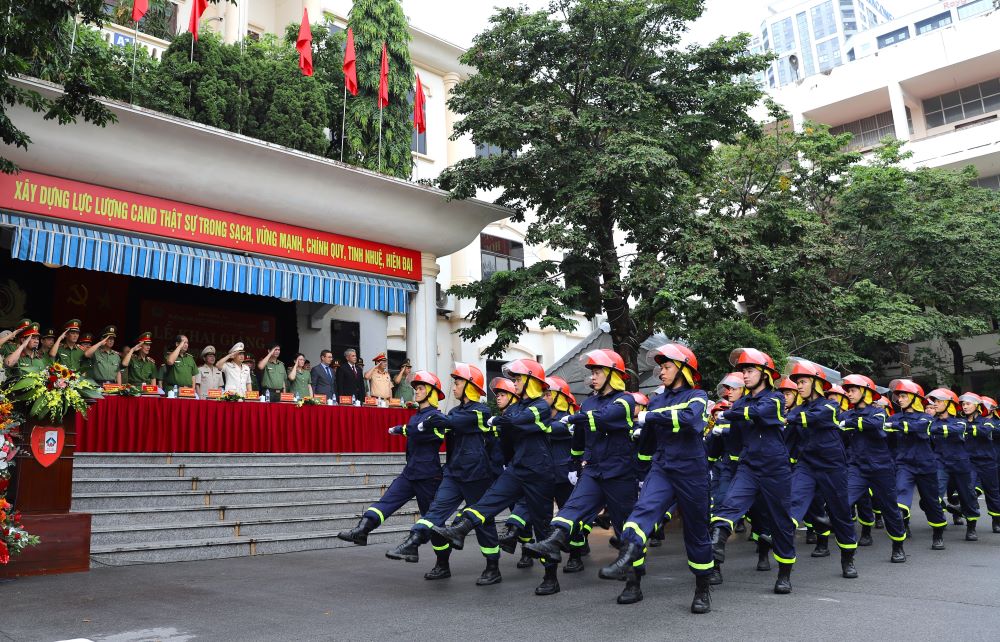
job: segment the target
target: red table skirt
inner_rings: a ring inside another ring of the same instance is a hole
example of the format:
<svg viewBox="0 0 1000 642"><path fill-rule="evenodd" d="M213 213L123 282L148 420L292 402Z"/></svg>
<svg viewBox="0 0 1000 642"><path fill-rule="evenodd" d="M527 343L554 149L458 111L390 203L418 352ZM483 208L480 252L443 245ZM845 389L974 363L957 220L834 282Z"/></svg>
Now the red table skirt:
<svg viewBox="0 0 1000 642"><path fill-rule="evenodd" d="M388 427L406 423L414 410L355 407L309 406L298 408L291 404L248 402L227 402L183 399L106 397L90 407L86 418L77 417L77 452L146 452L173 453L177 452L264 453L401 452L405 450L406 438L386 434Z"/></svg>

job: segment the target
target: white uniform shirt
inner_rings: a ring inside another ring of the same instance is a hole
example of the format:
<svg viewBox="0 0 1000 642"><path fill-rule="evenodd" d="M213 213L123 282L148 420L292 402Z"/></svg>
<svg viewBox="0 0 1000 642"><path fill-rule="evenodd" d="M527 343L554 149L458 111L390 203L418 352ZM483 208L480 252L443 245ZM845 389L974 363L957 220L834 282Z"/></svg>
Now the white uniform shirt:
<svg viewBox="0 0 1000 642"><path fill-rule="evenodd" d="M245 394L249 388L251 380L251 374L249 366L246 363L239 365L232 361L226 361L223 365L223 373L225 377L225 385L224 390L228 392L235 392L241 395Z"/></svg>

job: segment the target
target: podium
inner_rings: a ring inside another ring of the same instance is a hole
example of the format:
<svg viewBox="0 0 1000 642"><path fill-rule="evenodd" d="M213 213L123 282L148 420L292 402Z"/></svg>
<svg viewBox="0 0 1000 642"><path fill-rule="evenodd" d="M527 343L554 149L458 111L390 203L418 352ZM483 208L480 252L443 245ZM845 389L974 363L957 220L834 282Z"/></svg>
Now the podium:
<svg viewBox="0 0 1000 642"><path fill-rule="evenodd" d="M71 513L73 478L73 465L77 439L75 414L65 416L62 426L65 434L65 444L59 458L46 469L33 457L28 440L34 424L23 424L12 486L15 490L14 509L21 512L23 526L30 534L40 536L40 544L26 549L11 559L9 564L0 566L0 578L7 577L87 571L89 567L91 528L91 515L87 513Z"/></svg>

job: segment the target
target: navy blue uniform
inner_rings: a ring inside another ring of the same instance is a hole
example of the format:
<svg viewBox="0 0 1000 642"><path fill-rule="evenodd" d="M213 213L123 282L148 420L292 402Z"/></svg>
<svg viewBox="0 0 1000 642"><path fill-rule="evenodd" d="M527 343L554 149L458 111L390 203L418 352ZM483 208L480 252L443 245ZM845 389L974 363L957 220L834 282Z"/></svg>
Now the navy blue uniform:
<svg viewBox="0 0 1000 642"><path fill-rule="evenodd" d="M989 516L1000 517L1000 488L998 488L998 472L995 457L994 446L996 438L997 422L993 419L980 416L974 421L969 423L966 444L969 458L975 474L974 484L984 495Z"/></svg>
<svg viewBox="0 0 1000 642"><path fill-rule="evenodd" d="M757 499L762 516L772 527L773 555L778 563L795 563L794 526L788 510L791 502L791 466L784 438L785 420L783 413L784 396L779 392L765 389L753 395L740 398L722 416L729 420L743 420L749 423L744 435L744 445L736 472L727 495L712 517L713 524L732 531L735 522L749 511Z"/></svg>
<svg viewBox="0 0 1000 642"><path fill-rule="evenodd" d="M479 500L492 483L494 476L491 456L495 433L488 423L491 413L487 406L478 402L466 402L452 409L446 417L438 422L445 433L448 456L441 483L430 507L410 530L417 532L421 530L428 531L434 526L444 525L462 503L471 504ZM493 518L489 517L486 522L476 528L476 535L482 554L488 558L499 558L498 538ZM444 551L450 547L434 533L430 534L435 551Z"/></svg>
<svg viewBox="0 0 1000 642"><path fill-rule="evenodd" d="M895 541L903 541L907 535L897 501L895 462L888 446L888 435L885 430L886 422L886 411L870 404L862 408L852 409L841 413L842 426L849 438L850 462L848 477L848 504L852 505L869 496L869 488L876 504L883 510L885 528L888 536ZM865 522L859 510L859 521Z"/></svg>
<svg viewBox="0 0 1000 642"><path fill-rule="evenodd" d="M907 410L893 415L887 421L886 430L896 435L896 476L897 502L905 519L910 517L913 494L915 486L920 494L920 505L931 527L944 527L947 523L938 497L937 482L937 462L930 441L930 426L932 419L929 414Z"/></svg>
<svg viewBox="0 0 1000 642"><path fill-rule="evenodd" d="M962 513L967 521L976 521L979 517L978 501L976 498L972 483L972 468L965 445L966 421L955 417L949 417L945 419L935 418L930 425L930 432L932 443L938 462L938 495L942 503L946 501L948 481L950 476L958 492Z"/></svg>
<svg viewBox="0 0 1000 642"><path fill-rule="evenodd" d="M551 429L543 418L549 416L550 410L544 399L524 399L508 407L502 415L493 418L493 424L499 431L501 440L507 444L511 454L508 466L479 500L465 509L462 514L478 527L519 499L524 496L527 503L528 521L539 540L547 536L552 513L552 503L554 484L554 468L548 438ZM556 560L543 560L543 564L556 565Z"/></svg>
<svg viewBox="0 0 1000 642"><path fill-rule="evenodd" d="M730 420L720 416L716 423L716 427L722 430L721 434L711 434L705 445L710 448L717 442L719 449L715 452L717 460L713 467L714 472L711 491L714 504L720 504L727 494L738 465L740 454L743 448L743 433L747 430L749 422L742 420Z"/></svg>
<svg viewBox="0 0 1000 642"><path fill-rule="evenodd" d="M380 525L393 513L415 497L421 514L427 512L441 482L442 472L439 452L444 436L443 428L447 422L446 417L437 409L431 406L426 406L413 415L403 429L403 435L407 438L406 455L406 464L402 472L390 485L379 501L375 503L364 512L365 516L373 519Z"/></svg>
<svg viewBox="0 0 1000 642"><path fill-rule="evenodd" d="M645 419L643 438L650 432L655 445L655 453L652 458L652 465L635 506L625 525L622 540L643 546L668 509L676 502L683 515L683 532L689 567L697 575L708 575L714 566L709 533L710 494L709 477L703 434L707 421L707 394L701 390L683 388L668 390L651 401ZM644 557L634 563L638 568L644 564Z"/></svg>
<svg viewBox="0 0 1000 642"><path fill-rule="evenodd" d="M633 426L634 400L630 394L614 391L609 394L589 397L583 403L580 412L569 417L568 421L574 426L572 453L580 453L585 464L577 484L566 502L552 522L553 526L563 528L572 534L581 532L585 523L589 523L602 508L606 506L615 532L620 533L625 521L635 504L637 488L636 479L636 466L631 435Z"/></svg>
<svg viewBox="0 0 1000 642"><path fill-rule="evenodd" d="M790 513L796 526L802 523L814 499L818 496L824 501L832 524L833 533L839 546L844 549L857 548L857 538L851 517L850 503L848 499L848 484L847 455L841 433L837 404L822 397L818 397L793 408L788 417L788 430L798 432L800 440L798 461L792 473L792 495Z"/></svg>

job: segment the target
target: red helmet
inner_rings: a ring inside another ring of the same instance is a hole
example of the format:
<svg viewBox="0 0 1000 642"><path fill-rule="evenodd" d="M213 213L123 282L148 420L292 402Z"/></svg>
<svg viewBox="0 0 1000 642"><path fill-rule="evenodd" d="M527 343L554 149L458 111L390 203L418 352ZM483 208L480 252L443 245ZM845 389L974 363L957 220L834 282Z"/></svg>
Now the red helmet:
<svg viewBox="0 0 1000 642"><path fill-rule="evenodd" d="M850 374L843 378L842 384L845 388L849 386L853 386L869 390L872 394L872 401L875 401L881 398L881 394L877 390L875 384L872 379L864 375Z"/></svg>
<svg viewBox="0 0 1000 642"><path fill-rule="evenodd" d="M982 404L986 411L984 414L988 414L987 415L997 409L997 401L991 397L983 396L982 399Z"/></svg>
<svg viewBox="0 0 1000 642"><path fill-rule="evenodd" d="M936 388L927 394L928 399L939 401L949 402L954 405L956 411L960 408L959 396L952 390L945 388Z"/></svg>
<svg viewBox="0 0 1000 642"><path fill-rule="evenodd" d="M773 360L769 355L759 350L751 348L739 348L731 352L729 360L731 365L736 366L751 365L760 367L770 372L773 380L779 378L780 374L775 368Z"/></svg>
<svg viewBox="0 0 1000 642"><path fill-rule="evenodd" d="M648 397L644 394L640 392L633 392L631 394L637 405L645 406L649 406L649 401Z"/></svg>
<svg viewBox="0 0 1000 642"><path fill-rule="evenodd" d="M744 382L742 374L738 372L731 372L724 376L717 386L716 391L719 396L723 396L723 388L725 387L733 389L742 388L744 387Z"/></svg>
<svg viewBox="0 0 1000 642"><path fill-rule="evenodd" d="M430 372L425 370L421 370L414 373L411 382L411 386L420 383L430 386L436 390L442 398L444 395L441 382L437 376Z"/></svg>
<svg viewBox="0 0 1000 642"><path fill-rule="evenodd" d="M920 398L924 399L926 396L923 389L920 385L909 379L894 379L889 384L889 390L894 393L901 392L908 393Z"/></svg>
<svg viewBox="0 0 1000 642"><path fill-rule="evenodd" d="M509 379L502 377L495 377L490 382L489 388L495 393L499 391L505 392L517 398L517 395L514 382Z"/></svg>
<svg viewBox="0 0 1000 642"><path fill-rule="evenodd" d="M481 394L485 394L485 378L483 373L477 366L470 364L456 362L455 367L450 376L454 379L461 379L466 381L472 385Z"/></svg>
<svg viewBox="0 0 1000 642"><path fill-rule="evenodd" d="M846 398L846 392L842 386L834 384L831 384L829 388L826 390L826 394L836 394L842 396Z"/></svg>
<svg viewBox="0 0 1000 642"><path fill-rule="evenodd" d="M517 376L524 375L537 380L541 383L543 389L547 389L548 385L545 380L546 376L543 368L537 361L530 359L518 359L508 363L503 366L503 374L509 378L513 378Z"/></svg>
<svg viewBox="0 0 1000 642"><path fill-rule="evenodd" d="M986 411L983 397L973 392L967 392L959 396L959 402L970 402L976 405L977 410L981 410L984 416L988 416L993 409L987 410Z"/></svg>
<svg viewBox="0 0 1000 642"><path fill-rule="evenodd" d="M793 365L789 376L794 382L796 378L807 376L819 380L824 391L829 391L832 385L827 379L826 375L823 369L815 363L802 359L796 359L792 361Z"/></svg>
<svg viewBox="0 0 1000 642"><path fill-rule="evenodd" d="M545 383L548 384L548 390L560 393L565 396L568 401L571 405L576 405L576 400L568 383L563 378L556 376L550 376L545 379Z"/></svg>
<svg viewBox="0 0 1000 642"><path fill-rule="evenodd" d="M615 351L608 349L597 349L585 353L580 359L582 364L589 369L604 367L617 371L623 378L628 379L623 358Z"/></svg>
<svg viewBox="0 0 1000 642"><path fill-rule="evenodd" d="M696 383L701 381L701 376L698 370L698 362L694 353L686 346L676 343L668 343L648 352L647 357L648 360L658 365L662 365L664 361L669 360L680 363L682 367L686 367L690 369L693 379Z"/></svg>
<svg viewBox="0 0 1000 642"><path fill-rule="evenodd" d="M783 377L777 385L777 389L784 391L784 390L793 391L797 392L797 387L790 377Z"/></svg>

